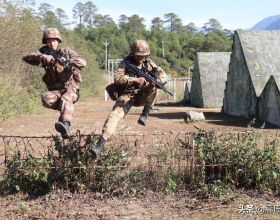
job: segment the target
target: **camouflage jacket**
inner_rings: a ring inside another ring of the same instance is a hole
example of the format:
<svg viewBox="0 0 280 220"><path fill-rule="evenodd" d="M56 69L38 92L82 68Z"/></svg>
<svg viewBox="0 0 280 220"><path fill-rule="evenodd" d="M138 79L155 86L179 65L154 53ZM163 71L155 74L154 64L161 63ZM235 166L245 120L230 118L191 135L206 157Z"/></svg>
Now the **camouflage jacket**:
<svg viewBox="0 0 280 220"><path fill-rule="evenodd" d="M114 75L114 84L118 85L124 88L125 86L125 91L130 92L131 92L139 90L139 86L134 83L132 83L132 78L133 80L134 76L130 76L128 71L126 70L125 65L127 63L132 63L136 65L134 59L134 57L130 55L131 56L126 57L120 64ZM166 74L162 69L162 68L156 65L151 59L147 58L146 58L143 63L137 66L137 68L141 69L143 68L147 69L147 70L155 73L159 79L163 82L165 82L166 78Z"/></svg>
<svg viewBox="0 0 280 220"><path fill-rule="evenodd" d="M42 61L42 56L43 54L38 51L29 54L23 55L22 59L29 64L38 66L42 66L45 70L45 74L42 78L48 89L49 90L59 90L71 88L75 89L79 88L79 84L82 80L80 71L86 66L86 62L84 58L81 57L78 53L73 50L69 48L62 48L64 49L59 48L58 51L69 61L69 65L67 68L57 62L50 64Z"/></svg>

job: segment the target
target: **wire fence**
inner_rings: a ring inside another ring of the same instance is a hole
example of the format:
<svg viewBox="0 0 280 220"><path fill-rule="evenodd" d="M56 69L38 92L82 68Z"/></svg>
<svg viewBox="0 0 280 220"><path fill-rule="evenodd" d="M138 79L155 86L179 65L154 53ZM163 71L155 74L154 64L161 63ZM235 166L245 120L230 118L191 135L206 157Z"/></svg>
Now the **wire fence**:
<svg viewBox="0 0 280 220"><path fill-rule="evenodd" d="M51 148L58 142L59 142L62 147L66 147L74 142L78 148L85 149L90 147L89 143L93 144L98 138L100 134L80 134L78 131L77 134L70 137L70 139L62 139L58 136L12 136L0 135L0 165L4 165L6 161L10 160L12 156L16 154L20 154L21 159L25 160L30 155L39 158L47 157ZM138 134L119 134L114 136L106 145L107 148L113 148L118 145L121 144L133 151L135 157L155 156L161 148L165 145L169 145L176 146L178 142L183 142L182 147L192 146L191 148L193 149L193 144L192 133L180 132L171 132L169 133ZM192 155L188 155L189 158Z"/></svg>
<svg viewBox="0 0 280 220"><path fill-rule="evenodd" d="M158 162L160 156L167 146L171 148L170 151L179 151L180 154L173 155L177 161L177 166L189 166L193 168L199 166L196 161L196 156L198 153L197 147L194 143L194 133L190 132L168 132L164 133L138 134L118 134L112 137L106 145L106 148L114 148L120 144L124 146L132 152L134 160L139 159L139 163L143 164L143 166L147 163L147 159L154 157ZM90 146L94 144L100 135L95 133L91 134L81 134L77 131L76 135L71 136L70 139L63 139L58 136L14 136L0 135L0 166L4 165L6 161L10 160L13 155L20 154L21 159L24 160L31 155L37 158L43 158L49 156L51 148L56 145L57 141L63 147L68 148L69 144L74 145L78 148L83 149L87 151ZM215 133L215 138L219 141L230 142L231 139L240 140L249 134L248 132L221 132L219 133ZM259 139L257 145L261 146L268 137L271 138L280 139L279 135L276 131L274 134L270 133L265 137L261 139ZM217 163L205 166L225 166L229 164L224 164Z"/></svg>
<svg viewBox="0 0 280 220"><path fill-rule="evenodd" d="M89 153L89 149L99 139L99 134L82 134L78 132L68 140L64 140L57 136L40 137L0 136L0 165L2 169L11 165L18 169L16 176L26 177L20 170L29 169L35 169L50 170L52 178L59 179L63 178L67 186L75 183L79 178L86 186L93 186L94 190L104 191L118 190L125 186L129 187L143 185L139 188L149 188L153 190L167 189L172 191L173 188L180 189L211 183L220 180L233 183L237 186L265 186L273 190L280 189L279 144L279 133L264 135L260 132L244 132L220 133L212 131L208 132L201 131L197 133L185 132L176 132L145 134L116 134L107 143L105 148L97 159L93 160ZM18 166L18 161L11 163L15 156L22 161L30 160L30 154L34 158L41 159L48 158L47 162L34 163L34 161ZM9 171L15 176L14 170Z"/></svg>

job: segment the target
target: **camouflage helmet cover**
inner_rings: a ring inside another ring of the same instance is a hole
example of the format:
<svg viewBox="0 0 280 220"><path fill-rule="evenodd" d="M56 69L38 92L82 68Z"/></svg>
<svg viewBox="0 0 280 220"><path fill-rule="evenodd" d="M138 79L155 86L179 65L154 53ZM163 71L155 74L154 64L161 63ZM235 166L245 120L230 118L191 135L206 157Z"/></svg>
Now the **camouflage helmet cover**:
<svg viewBox="0 0 280 220"><path fill-rule="evenodd" d="M150 49L148 43L144 40L137 40L133 42L131 49L131 54L135 55L146 56L150 55Z"/></svg>
<svg viewBox="0 0 280 220"><path fill-rule="evenodd" d="M47 39L53 38L57 39L59 43L62 43L62 40L60 32L55 28L48 28L43 32L42 43L45 44L47 43Z"/></svg>

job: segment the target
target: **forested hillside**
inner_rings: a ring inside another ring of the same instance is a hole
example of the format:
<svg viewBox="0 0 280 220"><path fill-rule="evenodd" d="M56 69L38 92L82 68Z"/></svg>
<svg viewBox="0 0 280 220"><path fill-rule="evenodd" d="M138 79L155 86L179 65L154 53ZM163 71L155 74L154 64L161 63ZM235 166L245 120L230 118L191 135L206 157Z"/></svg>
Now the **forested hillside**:
<svg viewBox="0 0 280 220"><path fill-rule="evenodd" d="M96 54L100 54L98 61L101 67L104 66L104 62L105 52L103 43L107 40L109 44L108 49L109 52L108 57L110 59L121 58L129 53L129 45L136 39L146 39L150 45L152 58L168 72L172 71L176 75L184 75L193 64L194 55L196 51L230 51L231 47L231 42L232 32L228 30L224 30L221 24L216 19L212 18L201 28L196 27L194 23L183 24L181 19L174 13L164 14L162 18L158 17L153 18L151 22L151 27L145 27L145 19L136 14L129 16L122 14L120 15L117 23L108 15L103 15L98 13L98 7L89 1L84 4L79 1L73 8L73 17L76 18L76 25L74 31L80 33L84 38L92 43L92 48ZM50 13L51 5L44 4L39 7L44 5L45 13L41 15ZM50 22L45 24L51 26L55 25L62 26L61 22L60 24ZM68 24L66 16L62 24ZM47 21L47 17L41 16L42 20Z"/></svg>
<svg viewBox="0 0 280 220"><path fill-rule="evenodd" d="M196 27L193 23L183 24L181 19L174 13L165 14L162 18L158 17L153 18L151 27L145 27L144 18L137 15L128 16L121 14L117 23L108 15L98 14L98 7L91 1L84 3L79 2L73 6L73 16L76 20L73 24L63 9L44 3L35 7L32 1L16 0L5 1L0 0L0 22L1 34L0 49L1 53L0 64L0 99L1 103L0 110L0 121L13 115L35 111L40 104L39 94L45 89L41 79L43 72L41 68L33 67L22 62L21 57L24 53L28 53L36 50L40 47L43 30L47 27L57 27L61 32L63 39L62 47L68 46L73 48L86 58L87 66L83 73L82 96L93 95L98 95L106 83L101 77L105 72L105 55L104 42L108 41L108 59L115 59L125 57L129 52L129 45L136 39L141 38L147 40L150 45L152 59L174 77L188 75L188 68L192 67L195 53L199 51L230 51L232 42L232 31L224 30L217 19L212 18L200 28Z"/></svg>

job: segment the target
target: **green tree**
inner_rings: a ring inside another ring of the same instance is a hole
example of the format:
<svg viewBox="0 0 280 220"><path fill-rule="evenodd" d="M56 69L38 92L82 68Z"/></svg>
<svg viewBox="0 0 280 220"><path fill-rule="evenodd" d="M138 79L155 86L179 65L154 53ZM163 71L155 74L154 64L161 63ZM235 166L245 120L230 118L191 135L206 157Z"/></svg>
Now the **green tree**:
<svg viewBox="0 0 280 220"><path fill-rule="evenodd" d="M202 26L203 30L207 33L212 32L219 30L222 30L222 26L218 20L214 18L210 18L208 22L204 24L203 28Z"/></svg>
<svg viewBox="0 0 280 220"><path fill-rule="evenodd" d="M226 36L223 31L219 30L216 31L208 33L205 37L204 47L203 50L206 51L210 52L211 51L215 52L216 51L230 51L231 47L231 43Z"/></svg>
<svg viewBox="0 0 280 220"><path fill-rule="evenodd" d="M132 32L134 32L140 34L144 32L145 32L145 25L142 23L145 21L144 18L140 17L137 15L133 15L130 17L128 17L127 30L127 31Z"/></svg>
<svg viewBox="0 0 280 220"><path fill-rule="evenodd" d="M114 36L113 36L110 42L109 49L109 58L115 59L118 58L122 58L126 56L130 53L130 46L131 42L128 42L127 38L125 34L120 34L122 35Z"/></svg>
<svg viewBox="0 0 280 220"><path fill-rule="evenodd" d="M50 6L52 5L45 3L41 3L39 7L39 17L41 21L44 28L49 27L54 27L59 26L60 23L58 18L53 10L53 6Z"/></svg>
<svg viewBox="0 0 280 220"><path fill-rule="evenodd" d="M67 23L68 17L64 10L60 8L58 8L55 10L55 14L58 20L58 27L60 28L68 25L70 23Z"/></svg>
<svg viewBox="0 0 280 220"><path fill-rule="evenodd" d="M226 37L227 35L227 39L228 37L231 41L232 40L234 31L227 29L223 29L223 31L225 35Z"/></svg>
<svg viewBox="0 0 280 220"><path fill-rule="evenodd" d="M112 25L116 26L115 22L113 20L110 16L111 15L106 15L96 14L94 18L94 26L97 27L103 27L107 26Z"/></svg>
<svg viewBox="0 0 280 220"><path fill-rule="evenodd" d="M197 32L197 28L193 22L191 22L184 27L184 28L186 32L194 33Z"/></svg>
<svg viewBox="0 0 280 220"><path fill-rule="evenodd" d="M139 39L145 39L146 31L145 26L143 23L144 21L145 20L137 15L133 15L129 17L128 17L125 15L121 15L119 19L119 34L125 34L128 42L132 43L134 40Z"/></svg>
<svg viewBox="0 0 280 220"><path fill-rule="evenodd" d="M78 2L74 7L72 10L73 14L73 18L75 19L79 19L79 25L82 25L82 23L84 15L85 7L83 3L79 2Z"/></svg>
<svg viewBox="0 0 280 220"><path fill-rule="evenodd" d="M183 30L183 26L182 21L175 13L167 13L169 14L165 14L164 17L166 20L163 22L168 23L169 23L169 26L167 28L168 31L173 32L179 32Z"/></svg>
<svg viewBox="0 0 280 220"><path fill-rule="evenodd" d="M157 17L153 18L151 22L152 24L151 29L154 30L161 30L165 27L163 27L164 22L161 18Z"/></svg>
<svg viewBox="0 0 280 220"><path fill-rule="evenodd" d="M53 6L51 6L51 5L46 3L42 3L42 5L41 3L38 9L39 9L39 15L44 16L45 16L46 13L53 10Z"/></svg>
<svg viewBox="0 0 280 220"><path fill-rule="evenodd" d="M88 26L89 27L93 27L94 22L94 18L98 9L97 9L96 5L93 4L93 2L89 1L84 4L84 21Z"/></svg>
<svg viewBox="0 0 280 220"><path fill-rule="evenodd" d="M123 15L120 15L118 22L118 23L120 30L125 32L127 31L128 17L126 15L122 14Z"/></svg>
<svg viewBox="0 0 280 220"><path fill-rule="evenodd" d="M47 27L54 27L59 26L59 21L54 12L52 11L48 11L45 15L42 20L44 26Z"/></svg>

